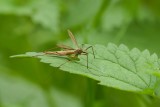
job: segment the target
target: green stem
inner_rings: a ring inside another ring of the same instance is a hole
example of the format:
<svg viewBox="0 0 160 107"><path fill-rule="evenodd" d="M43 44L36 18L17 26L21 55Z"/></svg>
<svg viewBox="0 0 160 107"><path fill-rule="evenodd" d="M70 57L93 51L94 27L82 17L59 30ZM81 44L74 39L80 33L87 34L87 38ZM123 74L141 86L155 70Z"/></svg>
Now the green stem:
<svg viewBox="0 0 160 107"><path fill-rule="evenodd" d="M85 107L93 107L95 96L95 92L96 88L95 85L95 81L91 80L92 79L87 79L87 81L88 85L87 83L86 95L84 99L85 99Z"/></svg>
<svg viewBox="0 0 160 107"><path fill-rule="evenodd" d="M93 21L93 23L92 23L94 28L98 28L96 27L99 26L101 19L102 16L108 5L107 5L109 1L105 0L103 0L100 8Z"/></svg>
<svg viewBox="0 0 160 107"><path fill-rule="evenodd" d="M122 39L124 38L125 34L127 31L128 25L124 25L119 31L116 36L114 40L114 43L119 43L121 40Z"/></svg>
<svg viewBox="0 0 160 107"><path fill-rule="evenodd" d="M45 96L47 100L47 105L48 103L49 107L55 107L55 104L51 95L51 90L49 89L45 89L44 92L45 92Z"/></svg>

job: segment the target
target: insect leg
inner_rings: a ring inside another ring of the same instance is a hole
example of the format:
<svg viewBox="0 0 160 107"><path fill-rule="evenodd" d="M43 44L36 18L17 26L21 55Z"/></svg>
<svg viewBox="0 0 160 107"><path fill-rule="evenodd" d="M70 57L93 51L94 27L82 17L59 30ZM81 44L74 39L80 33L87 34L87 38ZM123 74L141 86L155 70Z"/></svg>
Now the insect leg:
<svg viewBox="0 0 160 107"><path fill-rule="evenodd" d="M88 68L88 53L86 53L87 59L87 70Z"/></svg>
<svg viewBox="0 0 160 107"><path fill-rule="evenodd" d="M67 61L58 66L59 67L60 67L67 63L71 61L72 60L67 60Z"/></svg>
<svg viewBox="0 0 160 107"><path fill-rule="evenodd" d="M81 55L86 55L87 57L87 70L88 68L88 53L87 52L83 52Z"/></svg>
<svg viewBox="0 0 160 107"><path fill-rule="evenodd" d="M93 46L90 46L86 48L85 51L86 51L90 48L92 48L92 50L94 58L95 58L94 49L93 51Z"/></svg>

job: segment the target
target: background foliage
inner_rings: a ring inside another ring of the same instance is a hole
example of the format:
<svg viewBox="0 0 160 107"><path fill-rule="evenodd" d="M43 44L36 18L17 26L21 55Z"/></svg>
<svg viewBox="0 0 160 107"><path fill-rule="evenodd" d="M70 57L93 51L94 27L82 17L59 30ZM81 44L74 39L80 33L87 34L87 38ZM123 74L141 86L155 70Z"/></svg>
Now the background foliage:
<svg viewBox="0 0 160 107"><path fill-rule="evenodd" d="M10 59L9 56L30 51L43 51L53 47L58 43L68 44L70 41L66 31L69 28L76 36L79 43L100 44L107 45L110 41L118 45L122 43L126 45L130 48L136 47L142 50L147 49L154 53L160 54L159 46L160 34L160 2L157 0L97 0L66 0L68 1L60 0L0 0L0 107L65 107L90 107L115 107L119 106L124 107L158 107L160 103L160 99L149 96L136 94L136 93L125 92L118 90L98 85L97 82L82 76L80 76L63 72L56 68L51 67L46 64L39 63L38 59Z"/></svg>

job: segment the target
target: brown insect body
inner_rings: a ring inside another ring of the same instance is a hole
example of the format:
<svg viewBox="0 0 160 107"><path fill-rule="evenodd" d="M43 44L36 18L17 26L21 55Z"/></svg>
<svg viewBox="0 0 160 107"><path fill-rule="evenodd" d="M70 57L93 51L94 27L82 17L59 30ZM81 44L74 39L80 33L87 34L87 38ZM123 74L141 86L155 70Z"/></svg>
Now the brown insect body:
<svg viewBox="0 0 160 107"><path fill-rule="evenodd" d="M46 51L45 54L46 54L52 55L50 54L54 55L65 56L67 55L74 54L75 51L73 50L68 50L64 51Z"/></svg>
<svg viewBox="0 0 160 107"><path fill-rule="evenodd" d="M81 49L76 49L78 50L72 50L58 51L47 51L43 53L48 54L49 54L52 55L50 54L63 56L74 54L77 55L84 53L87 53L85 52Z"/></svg>
<svg viewBox="0 0 160 107"><path fill-rule="evenodd" d="M83 53L87 53L85 52L81 49L77 49L76 51L75 49L75 54L78 55L82 54Z"/></svg>
<svg viewBox="0 0 160 107"><path fill-rule="evenodd" d="M77 60L75 59L79 60L78 57L78 55L86 55L87 57L87 69L88 67L88 53L86 51L90 48L92 48L93 54L94 55L93 47L91 46L90 46L84 50L79 47L76 40L71 31L68 30L68 33L72 41L77 47L77 49L74 49L68 46L63 45L59 45L57 46L61 48L65 50L60 51L46 51L43 53L50 55L65 56L69 56L71 58ZM65 61L64 65L66 63ZM95 56L94 57L95 59Z"/></svg>

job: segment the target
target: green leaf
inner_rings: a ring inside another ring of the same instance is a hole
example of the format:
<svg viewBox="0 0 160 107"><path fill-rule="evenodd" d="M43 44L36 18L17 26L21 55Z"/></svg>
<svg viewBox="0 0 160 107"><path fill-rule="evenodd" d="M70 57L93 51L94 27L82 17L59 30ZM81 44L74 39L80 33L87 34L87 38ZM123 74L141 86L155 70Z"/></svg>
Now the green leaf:
<svg viewBox="0 0 160 107"><path fill-rule="evenodd" d="M155 54L150 55L149 51L147 50L142 51L142 52L136 48L129 50L126 46L122 44L119 46L115 45L111 43L107 46L99 45L95 45L94 48L95 56L96 58L94 59L91 49L89 52L88 50L89 56L89 60L88 62L89 66L87 70L87 60L85 55L79 55L80 60L78 61L74 60L68 61L69 58L64 56L63 57L59 56L49 55L42 54L44 53L29 52L25 54L24 57L28 56L29 57L36 57L41 59L41 62L48 63L52 66L54 67L58 67L62 70L67 71L71 73L83 75L91 78L95 80L99 81L99 84L106 86L115 88L123 90L141 93L160 96L160 95L157 89L159 85L159 80L160 79L148 72L155 72L156 69L160 66L159 64L157 55ZM85 45L86 48L90 45ZM22 57L24 55L19 55ZM11 56L14 57L18 57L16 56Z"/></svg>
<svg viewBox="0 0 160 107"><path fill-rule="evenodd" d="M33 106L44 107L48 107L48 106L44 90L36 84L32 83L31 82L26 80L21 77L19 77L14 75L9 74L10 70L5 68L2 68L0 65L0 100L0 105L3 105L0 107L31 107L31 105Z"/></svg>
<svg viewBox="0 0 160 107"><path fill-rule="evenodd" d="M0 14L12 14L20 16L26 16L30 17L35 24L39 24L43 26L43 27L51 30L55 32L59 31L58 30L59 20L59 10L57 2L48 0L40 0L42 1L36 0L29 0L25 1L17 0L1 0L0 3Z"/></svg>
<svg viewBox="0 0 160 107"><path fill-rule="evenodd" d="M62 19L64 27L65 28L70 28L81 25L81 24L91 22L89 21L93 20L101 7L101 5L103 2L103 0L97 0L93 2L92 0L83 0L79 1L69 1L66 3L65 1L64 4L65 5L68 7L66 13L68 14L62 17L63 21Z"/></svg>
<svg viewBox="0 0 160 107"><path fill-rule="evenodd" d="M58 31L59 19L59 9L56 2L55 2L48 0L42 0L41 2L37 1L32 5L34 6L33 9L35 9L34 12L31 17L32 17L32 20L36 23L40 24L44 27L49 29L53 31Z"/></svg>
<svg viewBox="0 0 160 107"><path fill-rule="evenodd" d="M116 28L119 28L123 25L128 25L132 20L132 16L130 12L126 9L124 8L120 5L118 6L114 4L115 5L109 5L111 6L107 8L103 15L101 21L102 19L101 25L105 32L106 31L111 31Z"/></svg>
<svg viewBox="0 0 160 107"><path fill-rule="evenodd" d="M34 107L38 106L39 107L64 107L64 103L65 105L65 107L82 107L82 103L77 97L63 91L63 90L52 87L47 90L45 90L37 84L30 82L32 81L27 81L27 80L21 77L9 74L10 71L11 73L10 69L6 69L5 67L0 66L0 107Z"/></svg>

